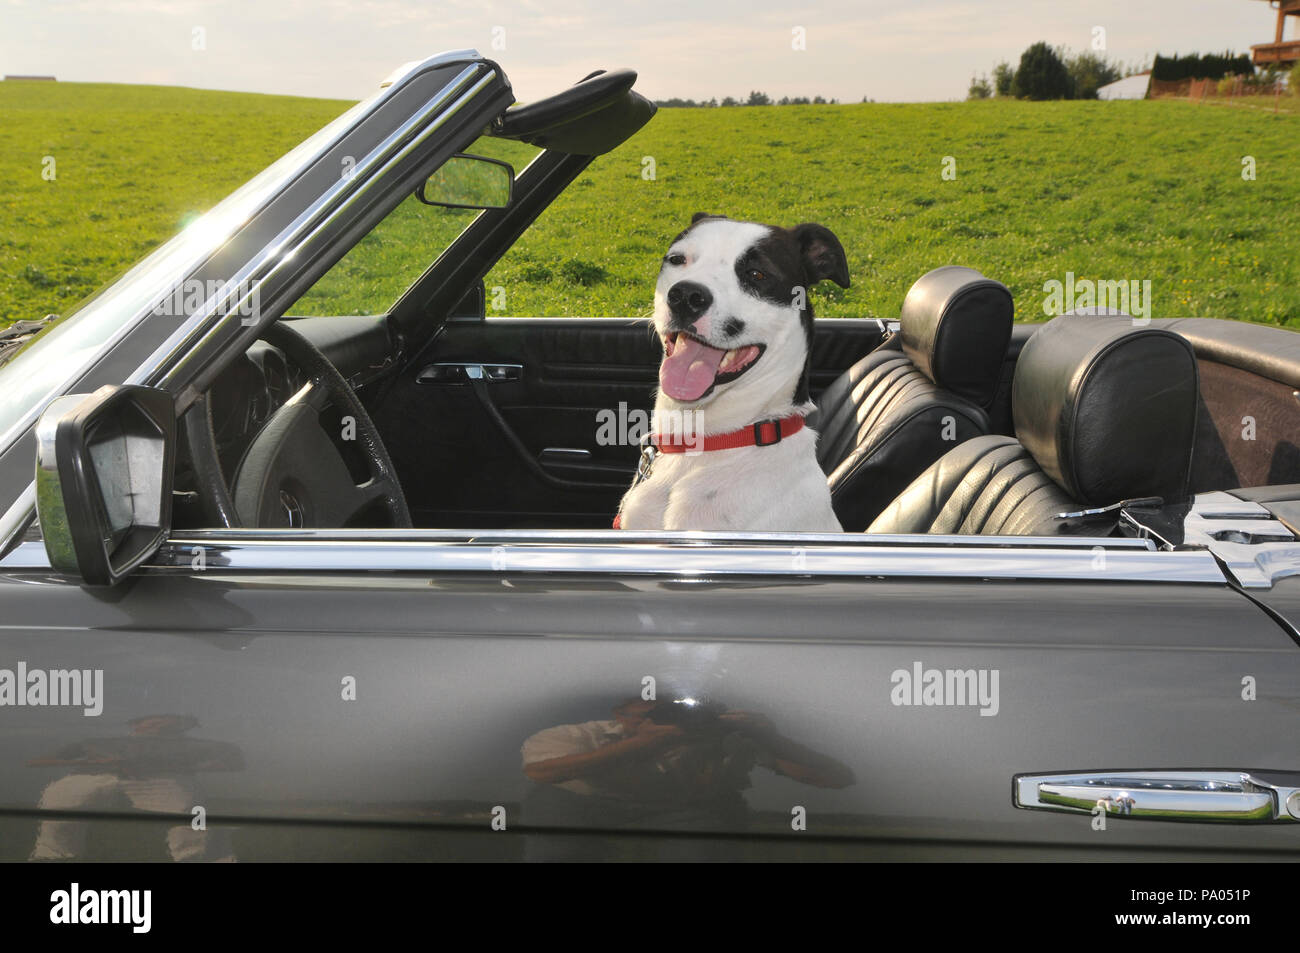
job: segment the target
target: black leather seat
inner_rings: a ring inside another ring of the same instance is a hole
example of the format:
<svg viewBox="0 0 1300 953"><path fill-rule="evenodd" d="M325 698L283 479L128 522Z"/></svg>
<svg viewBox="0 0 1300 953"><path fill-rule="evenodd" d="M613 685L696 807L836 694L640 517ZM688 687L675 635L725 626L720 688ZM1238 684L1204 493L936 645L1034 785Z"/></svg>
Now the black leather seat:
<svg viewBox="0 0 1300 953"><path fill-rule="evenodd" d="M901 310L900 331L849 369L823 393L809 423L819 431L818 460L828 477L835 513L846 531L863 531L881 509L930 464L959 443L991 431L986 409L994 399L1013 323L1013 302L1006 287L969 268L949 265L927 273L911 287Z"/></svg>
<svg viewBox="0 0 1300 953"><path fill-rule="evenodd" d="M1062 519L1059 514L1145 497L1160 497L1167 505L1187 499L1198 404L1198 371L1191 345L1176 333L1152 327L1136 327L1128 316L1064 315L1051 321L1029 338L1019 358L1013 383L1012 408L1017 437L983 436L964 443L933 464L874 520L867 532L1022 535L1107 535L1114 527L1114 513L1099 517Z"/></svg>

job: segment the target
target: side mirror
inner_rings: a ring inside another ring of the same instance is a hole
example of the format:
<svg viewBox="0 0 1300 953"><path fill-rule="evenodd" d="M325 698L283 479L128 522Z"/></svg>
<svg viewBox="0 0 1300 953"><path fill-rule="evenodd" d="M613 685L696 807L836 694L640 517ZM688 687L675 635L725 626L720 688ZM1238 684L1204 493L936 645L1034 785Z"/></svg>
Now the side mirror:
<svg viewBox="0 0 1300 953"><path fill-rule="evenodd" d="M483 209L505 208L511 201L514 176L513 168L506 162L482 156L466 154L454 154L417 188L417 196L424 204L456 208Z"/></svg>
<svg viewBox="0 0 1300 953"><path fill-rule="evenodd" d="M91 395L70 395L53 400L37 422L36 506L47 553L54 570L78 576L89 585L114 585L156 551L170 531L176 438L175 407L170 393L138 385L103 386Z"/></svg>

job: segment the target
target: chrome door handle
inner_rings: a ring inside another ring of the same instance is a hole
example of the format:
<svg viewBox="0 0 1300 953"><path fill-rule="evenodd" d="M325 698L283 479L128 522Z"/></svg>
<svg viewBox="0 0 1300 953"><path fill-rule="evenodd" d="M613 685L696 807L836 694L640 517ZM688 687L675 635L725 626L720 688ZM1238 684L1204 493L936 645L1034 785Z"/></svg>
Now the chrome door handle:
<svg viewBox="0 0 1300 953"><path fill-rule="evenodd" d="M540 452L539 459L544 463L581 463L589 461L593 455L590 450L579 448L546 447Z"/></svg>
<svg viewBox="0 0 1300 953"><path fill-rule="evenodd" d="M1150 819L1250 823L1300 820L1300 773L1284 772L1208 771L1178 771L1157 770L1098 772L1056 775L1016 775L1013 779L1013 799L1017 808L1090 814L1101 806L1108 815Z"/></svg>
<svg viewBox="0 0 1300 953"><path fill-rule="evenodd" d="M418 384L436 383L441 384L465 384L475 380L485 380L489 382L517 381L522 378L523 366L515 364L501 364L466 362L445 362L428 365L421 370L415 379Z"/></svg>

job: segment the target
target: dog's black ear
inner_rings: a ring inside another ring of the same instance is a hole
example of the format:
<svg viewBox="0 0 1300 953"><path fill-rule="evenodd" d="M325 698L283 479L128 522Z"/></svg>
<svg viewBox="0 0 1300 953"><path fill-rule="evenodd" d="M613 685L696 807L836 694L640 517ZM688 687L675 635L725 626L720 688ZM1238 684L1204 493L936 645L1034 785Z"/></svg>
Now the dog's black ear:
<svg viewBox="0 0 1300 953"><path fill-rule="evenodd" d="M812 284L828 278L844 289L851 286L846 255L838 238L827 227L814 223L804 223L795 227L792 232L799 246L806 273Z"/></svg>
<svg viewBox="0 0 1300 953"><path fill-rule="evenodd" d="M694 224L702 219L709 218L725 218L725 216L711 213L697 212L692 216L691 224Z"/></svg>

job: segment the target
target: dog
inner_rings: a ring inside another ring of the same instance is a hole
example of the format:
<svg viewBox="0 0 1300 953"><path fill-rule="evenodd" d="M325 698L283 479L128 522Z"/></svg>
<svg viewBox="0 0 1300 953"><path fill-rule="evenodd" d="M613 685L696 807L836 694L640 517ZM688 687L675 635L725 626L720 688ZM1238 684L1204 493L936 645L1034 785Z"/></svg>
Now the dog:
<svg viewBox="0 0 1300 953"><path fill-rule="evenodd" d="M809 387L813 316L807 290L826 278L847 289L850 283L847 260L840 242L826 226L810 223L784 228L697 212L689 226L672 241L660 269L655 292L653 322L664 349L651 433L645 441L637 476L622 499L614 526L629 530L840 532L825 476L815 458L816 434L803 420L813 408Z"/></svg>

